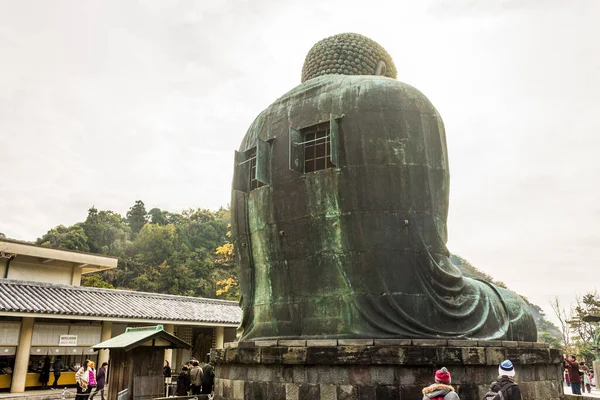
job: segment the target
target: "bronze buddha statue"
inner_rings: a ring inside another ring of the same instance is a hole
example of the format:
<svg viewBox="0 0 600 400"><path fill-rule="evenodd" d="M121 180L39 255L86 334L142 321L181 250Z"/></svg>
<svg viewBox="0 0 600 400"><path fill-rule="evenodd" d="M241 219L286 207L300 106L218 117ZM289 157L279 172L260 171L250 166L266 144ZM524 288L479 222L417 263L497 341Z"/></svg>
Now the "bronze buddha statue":
<svg viewBox="0 0 600 400"><path fill-rule="evenodd" d="M348 33L336 35L319 42L309 52L302 71L302 83L277 100L258 116L249 129L236 155L232 200L232 229L240 272L241 302L244 312L240 332L240 340L281 338L425 338L537 340L536 326L526 304L518 295L489 283L465 277L449 260L446 225L449 197L449 169L444 126L441 117L428 99L415 88L396 80L396 68L390 56L379 44L361 35Z"/></svg>

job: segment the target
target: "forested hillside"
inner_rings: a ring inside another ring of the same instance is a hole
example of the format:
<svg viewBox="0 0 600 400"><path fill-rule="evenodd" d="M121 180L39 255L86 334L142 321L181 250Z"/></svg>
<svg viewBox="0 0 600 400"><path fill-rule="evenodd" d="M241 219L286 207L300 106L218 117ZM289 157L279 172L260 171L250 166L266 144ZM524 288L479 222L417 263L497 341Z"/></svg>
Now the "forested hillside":
<svg viewBox="0 0 600 400"><path fill-rule="evenodd" d="M233 248L229 241L229 210L223 208L217 211L201 209L189 209L177 214L153 207L147 212L143 201L136 201L124 217L115 212L90 208L86 220L68 227L60 225L52 229L36 241L39 245L91 252L119 257L119 268L99 274L93 274L83 277L82 285L193 296L214 297L236 300L239 292L232 256ZM541 340L559 348L560 330L546 319L538 306L530 303L530 308L536 320ZM451 260L467 276L489 281L506 288L503 283L480 271L463 258L452 254Z"/></svg>
<svg viewBox="0 0 600 400"><path fill-rule="evenodd" d="M229 211L223 208L217 211L201 209L189 209L177 214L156 208L146 211L143 201L136 201L124 217L112 211L90 208L86 220L68 227L60 225L52 229L36 241L38 245L97 253L119 257L118 269L84 276L82 284L88 286L129 289L133 290L193 296L229 298L236 298L236 290L223 291L217 283L223 281L225 286L234 272L228 255L216 249L225 244L228 238Z"/></svg>

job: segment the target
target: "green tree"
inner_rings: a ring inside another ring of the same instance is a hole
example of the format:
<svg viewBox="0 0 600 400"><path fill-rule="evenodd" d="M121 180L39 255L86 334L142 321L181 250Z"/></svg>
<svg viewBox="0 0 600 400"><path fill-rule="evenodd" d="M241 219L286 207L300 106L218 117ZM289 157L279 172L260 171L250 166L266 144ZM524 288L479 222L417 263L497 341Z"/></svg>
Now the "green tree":
<svg viewBox="0 0 600 400"><path fill-rule="evenodd" d="M52 229L40 238L38 238L36 243L43 246L57 248L81 251L85 252L89 251L88 240L85 230L82 223L78 223L70 227L65 227L64 225L60 225Z"/></svg>
<svg viewBox="0 0 600 400"><path fill-rule="evenodd" d="M98 211L94 206L88 210L88 216L82 225L88 240L89 251L96 253L116 256L120 256L126 248L131 231L120 214L109 211Z"/></svg>
<svg viewBox="0 0 600 400"><path fill-rule="evenodd" d="M101 287L111 287L134 290L194 296L214 297L217 290L216 281L236 276L233 263L223 262L221 255L215 254L214 249L227 241L229 210L224 208L214 212L201 208L185 210L179 213L171 213L154 207L146 215L144 203L139 200L129 211L126 219L117 213L106 210L101 211L92 206L85 221L69 227L58 226L38 240L39 244L54 247L82 250L119 257L118 268L100 273L82 276L82 284L86 286ZM133 240L130 240L133 230L140 228ZM231 291L227 296L235 297L235 291Z"/></svg>
<svg viewBox="0 0 600 400"><path fill-rule="evenodd" d="M133 206L129 209L126 215L126 219L127 223L131 229L132 237L135 237L140 231L147 221L147 213L143 201L137 200Z"/></svg>
<svg viewBox="0 0 600 400"><path fill-rule="evenodd" d="M82 275L81 286L92 287L111 289L114 289L114 287L111 283L104 279L101 273L94 273L92 274Z"/></svg>
<svg viewBox="0 0 600 400"><path fill-rule="evenodd" d="M600 316L600 297L596 291L585 294L583 297L576 297L576 304L572 309L571 314L571 318L568 322L572 333L573 333L572 340L577 353L588 360L595 360L595 352L594 348L596 336L599 328L597 322L591 322L588 318L591 316Z"/></svg>
<svg viewBox="0 0 600 400"><path fill-rule="evenodd" d="M167 260L177 247L178 237L175 226L170 224L164 226L152 224L146 224L140 231L133 243L133 248L141 261L149 266L158 267L163 261Z"/></svg>
<svg viewBox="0 0 600 400"><path fill-rule="evenodd" d="M170 222L169 221L168 217L169 213L158 208L152 208L148 213L149 218L150 220L149 222L153 224L160 225L166 225Z"/></svg>

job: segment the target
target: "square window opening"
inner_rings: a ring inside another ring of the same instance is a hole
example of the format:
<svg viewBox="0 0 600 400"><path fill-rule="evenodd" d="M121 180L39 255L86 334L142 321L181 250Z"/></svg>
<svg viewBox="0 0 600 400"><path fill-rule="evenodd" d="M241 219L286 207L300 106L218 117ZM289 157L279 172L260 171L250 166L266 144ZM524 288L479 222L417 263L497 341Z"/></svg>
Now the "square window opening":
<svg viewBox="0 0 600 400"><path fill-rule="evenodd" d="M330 124L328 121L314 126L302 129L301 131L304 144L304 173L313 172L329 168L333 168L336 166L331 161L331 147Z"/></svg>

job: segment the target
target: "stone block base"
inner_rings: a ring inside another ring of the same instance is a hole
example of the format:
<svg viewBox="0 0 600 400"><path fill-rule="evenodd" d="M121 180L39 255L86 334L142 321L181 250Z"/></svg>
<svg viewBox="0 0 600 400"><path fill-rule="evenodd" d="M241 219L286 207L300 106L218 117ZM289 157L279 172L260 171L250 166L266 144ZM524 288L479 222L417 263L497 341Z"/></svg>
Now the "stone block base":
<svg viewBox="0 0 600 400"><path fill-rule="evenodd" d="M422 399L421 390L433 382L435 370L443 366L448 368L452 376L452 384L460 395L461 400L480 400L487 391L491 382L497 378L498 364L506 358L514 362L517 373L516 380L520 384L523 400L558 400L563 396L562 375L562 357L558 350L549 349L542 344L493 341L397 340L382 341L361 339L355 343L350 340L306 341L278 341L226 343L224 349L212 349L211 357L215 364L215 400L263 399L268 400L355 400Z"/></svg>

